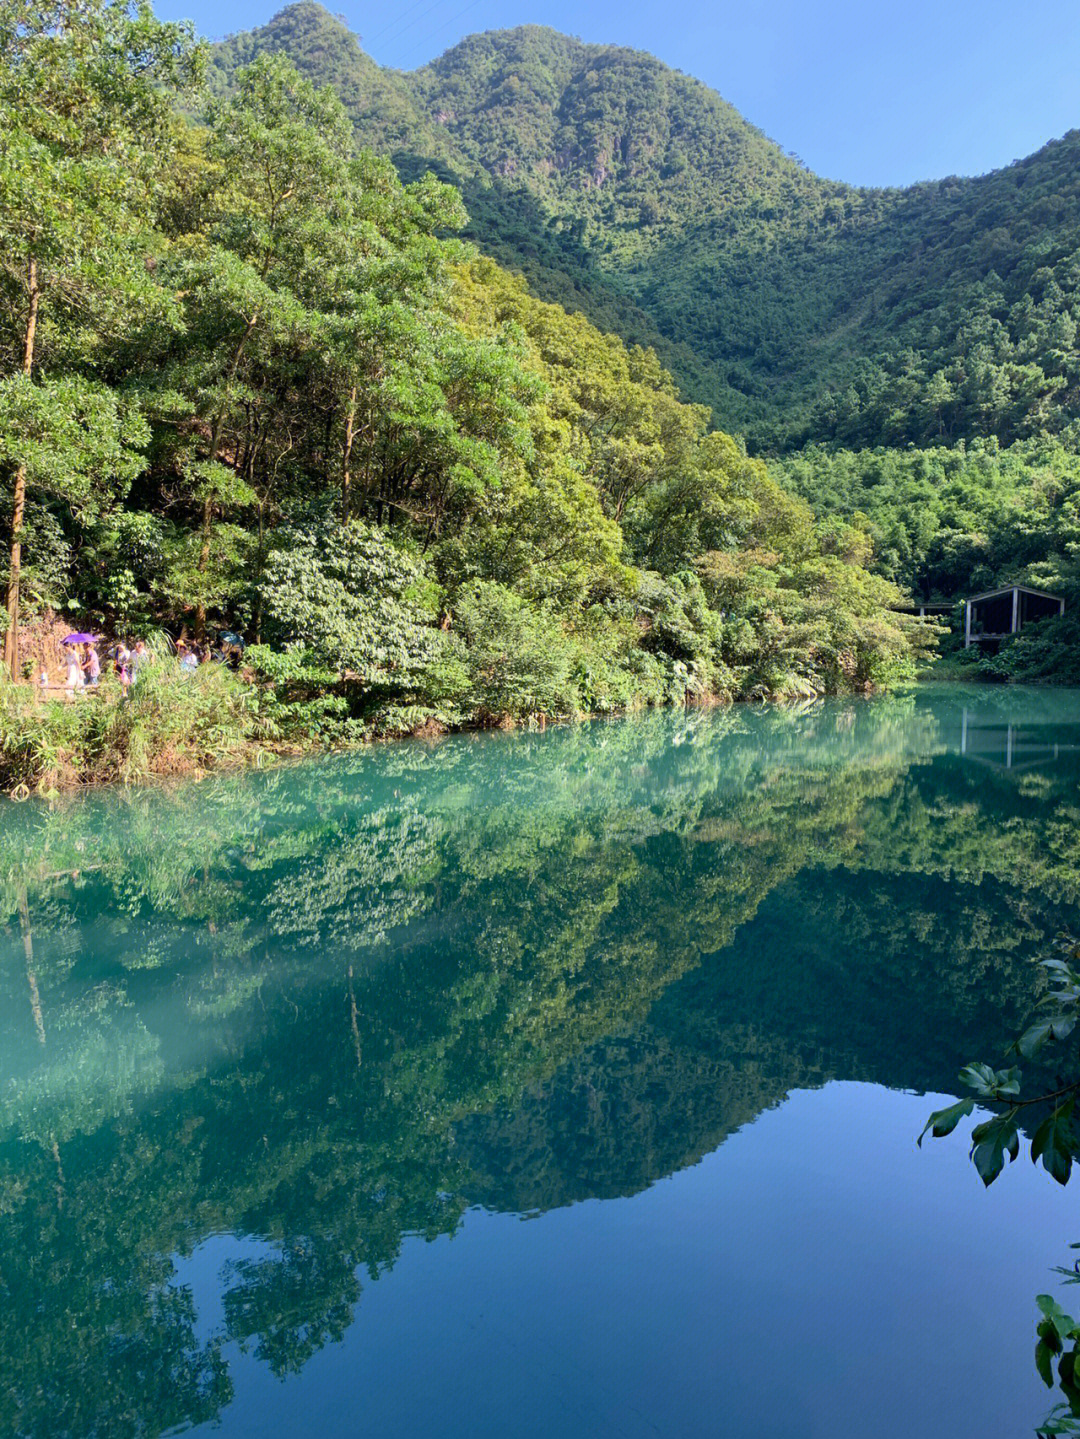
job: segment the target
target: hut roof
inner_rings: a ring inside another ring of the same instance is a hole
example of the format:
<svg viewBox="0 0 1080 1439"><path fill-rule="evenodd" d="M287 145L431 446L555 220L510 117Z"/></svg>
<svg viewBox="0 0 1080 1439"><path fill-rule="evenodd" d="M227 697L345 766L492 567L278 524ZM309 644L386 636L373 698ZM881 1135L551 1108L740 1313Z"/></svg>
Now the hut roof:
<svg viewBox="0 0 1080 1439"><path fill-rule="evenodd" d="M1045 590L1018 584L1009 584L993 590L970 596L968 602L973 603L984 600L1002 597L1011 593L1016 590L1060 603L1064 597Z"/></svg>

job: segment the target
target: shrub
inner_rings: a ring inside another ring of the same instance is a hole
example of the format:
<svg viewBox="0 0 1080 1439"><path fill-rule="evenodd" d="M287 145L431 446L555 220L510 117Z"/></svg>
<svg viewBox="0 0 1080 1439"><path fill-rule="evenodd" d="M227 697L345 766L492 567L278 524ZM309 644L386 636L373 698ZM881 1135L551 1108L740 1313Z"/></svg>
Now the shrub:
<svg viewBox="0 0 1080 1439"><path fill-rule="evenodd" d="M1080 611L1074 608L1059 616L1055 616L1030 626L1014 637L1004 642L997 654L983 658L979 667L984 673L1009 680L1074 685L1080 684Z"/></svg>
<svg viewBox="0 0 1080 1439"><path fill-rule="evenodd" d="M580 655L550 603L534 606L496 582L482 581L462 590L455 605L455 620L465 645L465 660L471 684L470 700L480 720L521 719L532 716L561 717L578 713L580 704L575 672Z"/></svg>
<svg viewBox="0 0 1080 1439"><path fill-rule="evenodd" d="M79 695L74 702L56 701L37 703L22 689L0 687L0 787L6 790L37 789L48 792L76 782L112 780L135 781L145 777L207 770L244 754L259 737L255 691L220 665L207 665L188 675L171 661L144 667L128 699L122 699L117 681L106 677L96 694Z"/></svg>
<svg viewBox="0 0 1080 1439"><path fill-rule="evenodd" d="M354 519L346 524L328 521L283 529L268 559L261 589L265 631L270 642L303 650L308 665L320 667L335 676L350 675L366 687L400 692L412 688L438 650L434 588L417 562L392 544L382 531Z"/></svg>

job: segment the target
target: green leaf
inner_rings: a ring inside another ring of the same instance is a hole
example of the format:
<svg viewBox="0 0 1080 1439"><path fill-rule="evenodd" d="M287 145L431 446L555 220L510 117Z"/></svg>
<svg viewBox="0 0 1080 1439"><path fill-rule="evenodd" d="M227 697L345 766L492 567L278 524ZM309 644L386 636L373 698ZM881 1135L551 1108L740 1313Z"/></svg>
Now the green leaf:
<svg viewBox="0 0 1080 1439"><path fill-rule="evenodd" d="M1076 1346L1062 1355L1058 1365L1058 1373L1059 1385L1074 1414L1080 1413L1080 1388L1077 1384L1078 1371L1077 1362L1080 1357L1080 1350Z"/></svg>
<svg viewBox="0 0 1080 1439"><path fill-rule="evenodd" d="M1077 1139L1072 1127L1073 1100L1069 1099L1066 1103L1053 1110L1040 1125L1033 1138L1031 1148L1032 1159L1036 1164L1041 1158L1044 1169L1059 1183L1063 1185L1067 1182L1071 1172L1073 1157L1077 1147Z"/></svg>
<svg viewBox="0 0 1080 1439"><path fill-rule="evenodd" d="M1036 1429L1035 1433L1036 1439L1060 1439L1060 1436L1075 1436L1080 1434L1080 1426L1070 1413L1066 1405L1058 1405L1051 1413L1043 1424Z"/></svg>
<svg viewBox="0 0 1080 1439"><path fill-rule="evenodd" d="M977 1126L972 1133L972 1157L977 1170L985 1185L989 1186L998 1176L1004 1166L1006 1152L1012 1162L1020 1151L1017 1135L1018 1112L1014 1109L1003 1115L997 1116Z"/></svg>
<svg viewBox="0 0 1080 1439"><path fill-rule="evenodd" d="M1057 1330L1056 1324L1052 1318L1046 1317L1037 1325L1037 1333L1041 1342L1047 1347L1052 1354L1060 1353L1063 1347L1062 1339Z"/></svg>
<svg viewBox="0 0 1080 1439"><path fill-rule="evenodd" d="M1023 1058L1031 1058L1038 1053L1049 1039L1063 1040L1075 1027L1075 1016L1059 1014L1040 1020L1030 1026L1017 1040L1015 1048Z"/></svg>
<svg viewBox="0 0 1080 1439"><path fill-rule="evenodd" d="M1052 1364L1052 1351L1044 1341L1040 1340L1036 1347L1036 1366L1047 1387L1052 1389L1054 1382Z"/></svg>
<svg viewBox="0 0 1080 1439"><path fill-rule="evenodd" d="M987 1097L994 1086L996 1073L991 1067L981 1062L973 1062L962 1069L959 1076L962 1083L971 1088L975 1089L980 1097Z"/></svg>
<svg viewBox="0 0 1080 1439"><path fill-rule="evenodd" d="M1044 1323L1051 1325L1060 1342L1054 1352L1060 1352L1064 1340L1074 1335L1078 1329L1077 1321L1063 1311L1057 1301L1050 1295L1043 1294L1036 1297L1036 1302L1044 1317ZM1039 1333L1045 1337L1042 1324L1039 1325Z"/></svg>
<svg viewBox="0 0 1080 1439"><path fill-rule="evenodd" d="M1007 1070L996 1071L984 1063L971 1063L962 1070L959 1077L962 1083L974 1090L980 1099L989 1100L1012 1098L1019 1094L1020 1086L1020 1071L1014 1067Z"/></svg>
<svg viewBox="0 0 1080 1439"><path fill-rule="evenodd" d="M973 1099L964 1099L944 1109L932 1113L917 1141L920 1147L927 1131L931 1129L934 1137L945 1137L953 1131L960 1119L973 1113L974 1103Z"/></svg>

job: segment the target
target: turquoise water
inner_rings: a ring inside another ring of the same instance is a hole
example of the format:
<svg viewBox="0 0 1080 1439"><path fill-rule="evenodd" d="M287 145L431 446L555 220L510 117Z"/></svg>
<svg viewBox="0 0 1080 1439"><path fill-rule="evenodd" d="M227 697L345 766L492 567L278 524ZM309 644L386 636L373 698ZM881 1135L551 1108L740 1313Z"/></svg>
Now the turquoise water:
<svg viewBox="0 0 1080 1439"><path fill-rule="evenodd" d="M1032 961L1075 916L1080 880L1080 693L938 687L904 697L810 708L660 715L536 734L458 737L160 791L96 793L62 805L6 804L0 816L0 1436L147 1436L195 1426L228 1436L590 1436L758 1439L1009 1439L1031 1432L1049 1406L1032 1364L1035 1300L1080 1234L1074 1199L1025 1161L984 1192L960 1136L916 1150L915 1136L966 1060L997 1055L1031 1009Z"/></svg>

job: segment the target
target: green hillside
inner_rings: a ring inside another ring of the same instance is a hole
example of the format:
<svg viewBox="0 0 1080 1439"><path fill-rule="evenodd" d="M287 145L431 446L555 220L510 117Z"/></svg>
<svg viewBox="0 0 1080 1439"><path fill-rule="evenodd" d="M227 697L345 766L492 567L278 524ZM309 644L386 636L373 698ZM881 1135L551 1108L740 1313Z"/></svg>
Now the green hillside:
<svg viewBox="0 0 1080 1439"><path fill-rule="evenodd" d="M708 87L638 51L589 44L534 26L470 37L411 75L380 69L340 21L309 0L281 11L264 29L226 41L215 53L216 84L223 89L234 66L265 50L285 49L308 77L336 88L363 142L392 157L406 179L431 168L463 189L474 237L488 254L525 272L536 291L639 343L654 344L690 398L712 404L719 425L745 434L757 449L786 450L812 439L852 446L950 443L990 435L1004 443L1059 431L1080 414L1080 295L1080 132L1073 132L1026 160L979 179L950 179L901 190L860 190L816 177L759 132Z"/></svg>
<svg viewBox="0 0 1080 1439"><path fill-rule="evenodd" d="M429 175L405 185L389 160L362 149L338 96L300 76L288 56L263 54L236 69L225 98L204 92L205 48L190 31L105 0L89 0L77 26L57 31L47 16L0 37L0 368L0 526L6 533L5 686L0 695L0 788L141 774L149 764L210 764L244 746L350 744L369 735L750 696L875 690L912 676L932 636L896 611L900 589L867 569L868 548L858 525L821 524L699 406L685 403L655 354L531 294L526 282L455 238L466 217L458 192ZM112 707L52 706L47 741L32 695L76 692L82 675L111 693ZM389 80L372 70L365 83L380 124L407 126L410 111ZM83 673L59 648L71 632L118 641L110 671L88 639ZM125 638L157 639L163 668L139 676ZM317 31L297 51L321 64ZM171 687L199 671L182 706ZM178 666L167 640L184 641Z"/></svg>

